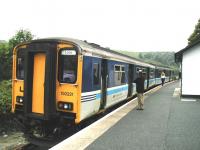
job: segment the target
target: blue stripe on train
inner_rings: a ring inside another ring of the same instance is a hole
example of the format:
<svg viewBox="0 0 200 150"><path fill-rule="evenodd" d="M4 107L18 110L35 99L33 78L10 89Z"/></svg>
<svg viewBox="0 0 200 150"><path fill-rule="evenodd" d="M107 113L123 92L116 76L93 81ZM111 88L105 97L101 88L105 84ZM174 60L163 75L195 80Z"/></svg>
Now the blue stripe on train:
<svg viewBox="0 0 200 150"><path fill-rule="evenodd" d="M114 94L115 93L121 92L127 90L128 90L128 86L124 87L120 87L120 88L108 91L107 92L107 96L110 95Z"/></svg>
<svg viewBox="0 0 200 150"><path fill-rule="evenodd" d="M101 94L99 93L97 94L96 95L96 99L100 99L101 98Z"/></svg>
<svg viewBox="0 0 200 150"><path fill-rule="evenodd" d="M110 95L115 94L113 93L117 93L128 90L128 86L124 87L122 87L108 91L107 92L107 96ZM97 94L96 95L96 99L100 99L101 98L101 94L99 93Z"/></svg>

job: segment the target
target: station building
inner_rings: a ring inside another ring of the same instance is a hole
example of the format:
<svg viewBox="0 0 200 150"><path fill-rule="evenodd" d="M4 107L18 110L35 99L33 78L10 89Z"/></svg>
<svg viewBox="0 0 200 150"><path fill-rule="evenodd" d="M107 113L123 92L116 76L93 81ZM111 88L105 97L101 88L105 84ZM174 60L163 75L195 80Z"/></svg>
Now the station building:
<svg viewBox="0 0 200 150"><path fill-rule="evenodd" d="M175 58L176 62L179 62L181 67L181 97L196 98L200 98L200 40L190 45L179 51L175 54Z"/></svg>

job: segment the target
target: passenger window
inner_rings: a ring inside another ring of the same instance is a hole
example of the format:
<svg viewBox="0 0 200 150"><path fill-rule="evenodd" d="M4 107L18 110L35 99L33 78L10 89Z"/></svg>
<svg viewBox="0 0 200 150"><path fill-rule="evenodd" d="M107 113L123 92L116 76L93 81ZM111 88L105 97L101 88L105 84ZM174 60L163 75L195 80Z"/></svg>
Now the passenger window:
<svg viewBox="0 0 200 150"><path fill-rule="evenodd" d="M136 77L139 77L139 71L143 68L137 67L136 67Z"/></svg>
<svg viewBox="0 0 200 150"><path fill-rule="evenodd" d="M144 78L147 79L147 75L146 68L142 68L142 73Z"/></svg>
<svg viewBox="0 0 200 150"><path fill-rule="evenodd" d="M137 74L138 72L139 74L139 70L141 70L138 66L136 69Z"/></svg>
<svg viewBox="0 0 200 150"><path fill-rule="evenodd" d="M125 72L122 72L121 83L124 84L125 82Z"/></svg>
<svg viewBox="0 0 200 150"><path fill-rule="evenodd" d="M121 79L121 83L124 84L125 82L125 67L123 66L121 66L121 73L122 71L121 75L122 73Z"/></svg>
<svg viewBox="0 0 200 150"><path fill-rule="evenodd" d="M60 50L59 55L59 60L58 69L59 67L58 72L59 82L64 83L75 83L77 78L77 74L78 60L78 55L76 50L74 49L66 49L68 48Z"/></svg>
<svg viewBox="0 0 200 150"><path fill-rule="evenodd" d="M124 72L125 72L125 67L123 66L121 66L121 71Z"/></svg>
<svg viewBox="0 0 200 150"><path fill-rule="evenodd" d="M120 70L120 66L119 65L115 65L115 72L121 71Z"/></svg>
<svg viewBox="0 0 200 150"><path fill-rule="evenodd" d="M95 85L99 85L99 81L100 83L99 78L99 64L98 63L94 63L93 66L93 84Z"/></svg>
<svg viewBox="0 0 200 150"><path fill-rule="evenodd" d="M17 54L17 63L16 61L17 65L17 72L16 73L17 79L19 79L23 80L24 78L24 51L23 50L19 50Z"/></svg>
<svg viewBox="0 0 200 150"><path fill-rule="evenodd" d="M114 77L114 81L116 86L121 85L125 83L125 67L121 65L115 65Z"/></svg>
<svg viewBox="0 0 200 150"><path fill-rule="evenodd" d="M147 76L146 72L144 72L142 73L144 78L147 79Z"/></svg>
<svg viewBox="0 0 200 150"><path fill-rule="evenodd" d="M154 70L152 68L150 71L150 79L154 78L155 74Z"/></svg>

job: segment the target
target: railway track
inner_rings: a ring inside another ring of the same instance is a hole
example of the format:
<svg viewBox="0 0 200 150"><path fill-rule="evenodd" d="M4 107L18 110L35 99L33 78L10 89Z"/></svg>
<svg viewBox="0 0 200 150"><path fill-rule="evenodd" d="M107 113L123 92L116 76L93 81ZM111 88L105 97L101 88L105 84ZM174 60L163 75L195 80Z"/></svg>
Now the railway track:
<svg viewBox="0 0 200 150"><path fill-rule="evenodd" d="M26 145L21 148L21 150L34 150L38 148L39 147L33 144L30 144L30 143Z"/></svg>
<svg viewBox="0 0 200 150"><path fill-rule="evenodd" d="M45 147L39 146L29 143L28 144L15 147L14 150L48 150L49 148L50 147Z"/></svg>

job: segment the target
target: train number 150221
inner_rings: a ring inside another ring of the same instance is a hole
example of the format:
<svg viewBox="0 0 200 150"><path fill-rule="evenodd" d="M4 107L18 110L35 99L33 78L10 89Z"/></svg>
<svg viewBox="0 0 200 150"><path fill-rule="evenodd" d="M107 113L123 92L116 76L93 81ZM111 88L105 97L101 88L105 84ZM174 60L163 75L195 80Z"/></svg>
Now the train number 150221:
<svg viewBox="0 0 200 150"><path fill-rule="evenodd" d="M71 92L61 92L61 95L68 96L73 96L73 93Z"/></svg>

